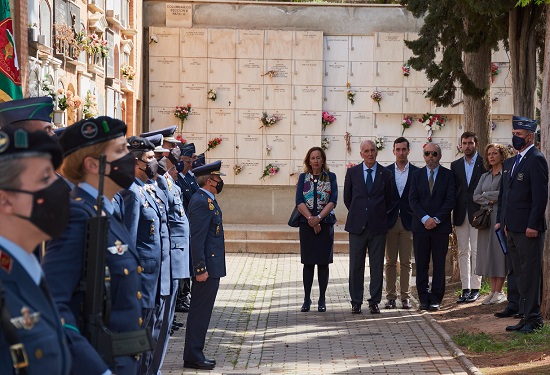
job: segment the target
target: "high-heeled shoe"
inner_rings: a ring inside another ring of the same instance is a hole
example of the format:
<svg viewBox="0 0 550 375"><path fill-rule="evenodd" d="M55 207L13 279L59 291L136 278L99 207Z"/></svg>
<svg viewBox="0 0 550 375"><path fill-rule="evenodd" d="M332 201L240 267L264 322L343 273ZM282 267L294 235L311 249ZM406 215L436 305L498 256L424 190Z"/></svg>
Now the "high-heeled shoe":
<svg viewBox="0 0 550 375"><path fill-rule="evenodd" d="M310 311L310 307L312 302L311 299L308 301L304 301L304 302L301 308L301 312L308 312Z"/></svg>

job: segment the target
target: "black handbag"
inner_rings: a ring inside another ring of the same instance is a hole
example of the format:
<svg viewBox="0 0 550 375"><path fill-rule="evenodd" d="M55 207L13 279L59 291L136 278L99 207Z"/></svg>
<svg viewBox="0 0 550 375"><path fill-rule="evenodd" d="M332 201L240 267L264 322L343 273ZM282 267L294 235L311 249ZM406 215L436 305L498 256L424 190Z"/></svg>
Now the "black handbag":
<svg viewBox="0 0 550 375"><path fill-rule="evenodd" d="M491 222L491 218L492 206L483 206L480 210L476 211L473 216L472 226L477 229L488 229L490 226Z"/></svg>
<svg viewBox="0 0 550 375"><path fill-rule="evenodd" d="M299 227L300 225L300 220L301 216L302 216L297 207L296 205L292 212L289 219L288 224L291 227Z"/></svg>

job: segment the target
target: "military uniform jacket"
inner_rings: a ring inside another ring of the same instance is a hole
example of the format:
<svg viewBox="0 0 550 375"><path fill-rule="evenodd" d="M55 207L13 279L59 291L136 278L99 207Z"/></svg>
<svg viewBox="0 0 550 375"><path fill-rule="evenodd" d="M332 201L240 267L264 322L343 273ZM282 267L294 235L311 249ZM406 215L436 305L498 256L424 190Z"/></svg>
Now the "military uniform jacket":
<svg viewBox="0 0 550 375"><path fill-rule="evenodd" d="M222 212L218 205L216 200L212 199L204 190L200 189L193 196L189 205L189 210L191 254L192 268L194 275L199 275L208 271L209 277L216 278L224 277L226 274L225 253L224 236L222 221Z"/></svg>
<svg viewBox="0 0 550 375"><path fill-rule="evenodd" d="M147 192L145 185L142 181L136 178L135 181L128 190L122 190L115 196L113 204L116 212L122 220L138 253L141 266L143 270L141 277L142 308L154 308L160 271L161 257L160 222L160 211L155 199Z"/></svg>
<svg viewBox="0 0 550 375"><path fill-rule="evenodd" d="M184 205L185 210L188 211L189 201L190 203L191 198L195 192L197 192L199 188L196 182L196 179L188 173L184 175L181 171L178 175L178 185L180 186L182 193L182 201Z"/></svg>
<svg viewBox="0 0 550 375"><path fill-rule="evenodd" d="M108 367L95 350L78 330L79 325L82 321L81 308L85 296L80 287L83 275L83 268L85 253L85 241L86 221L95 214L95 199L77 185L71 193L70 223L60 237L47 243L45 256L42 261L47 283L65 325L65 330L73 358L73 373L84 374L102 374ZM134 331L141 328L141 287L139 259L132 240L122 223L114 216L109 217L108 245L105 256L106 262L110 272L111 314L107 327L114 332Z"/></svg>
<svg viewBox="0 0 550 375"><path fill-rule="evenodd" d="M168 173L165 173L164 178L157 178L157 185L164 191L168 198L168 217L170 233L171 249L170 258L171 262L172 278L174 279L189 278L189 224L181 198L181 190Z"/></svg>

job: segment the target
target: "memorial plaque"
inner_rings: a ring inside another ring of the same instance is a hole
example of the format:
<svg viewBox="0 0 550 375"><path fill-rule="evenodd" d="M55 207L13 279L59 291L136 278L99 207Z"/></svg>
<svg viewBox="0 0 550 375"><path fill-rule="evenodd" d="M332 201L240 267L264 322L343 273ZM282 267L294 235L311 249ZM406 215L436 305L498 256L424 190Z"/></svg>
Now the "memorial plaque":
<svg viewBox="0 0 550 375"><path fill-rule="evenodd" d="M369 136L373 134L374 128L374 116L372 112L354 112L349 112L349 118L348 127L346 131L356 136Z"/></svg>
<svg viewBox="0 0 550 375"><path fill-rule="evenodd" d="M400 136L401 136L403 129L401 125L404 116L400 114L375 114L375 122L376 128L373 129L373 134L380 136L381 135L391 138L391 141ZM416 126L416 124L413 120L411 127ZM408 129L404 131L406 135Z"/></svg>
<svg viewBox="0 0 550 375"><path fill-rule="evenodd" d="M193 11L192 4L188 3L166 3L166 13L165 11L166 19L166 27L184 27L188 28L192 27L192 19Z"/></svg>
<svg viewBox="0 0 550 375"><path fill-rule="evenodd" d="M349 62L349 36L324 36L323 51L324 57L324 61L336 61Z"/></svg>
<svg viewBox="0 0 550 375"><path fill-rule="evenodd" d="M294 67L293 84L298 85L316 85L321 86L323 83L323 61L303 60L293 60Z"/></svg>
<svg viewBox="0 0 550 375"><path fill-rule="evenodd" d="M508 114L513 115L513 103L512 88L493 88L491 91L491 96L493 101L492 106L492 114Z"/></svg>
<svg viewBox="0 0 550 375"><path fill-rule="evenodd" d="M373 76L374 62L349 62L349 72L347 81L350 82L357 86L373 86L374 79Z"/></svg>
<svg viewBox="0 0 550 375"><path fill-rule="evenodd" d="M236 56L236 30L230 29L208 29L208 57L212 58L223 59L234 59Z"/></svg>
<svg viewBox="0 0 550 375"><path fill-rule="evenodd" d="M150 90L149 97L149 105L159 107L164 106L168 106L173 107L182 105L181 100L181 92L180 83L174 82L150 82L149 86Z"/></svg>
<svg viewBox="0 0 550 375"><path fill-rule="evenodd" d="M292 58L295 60L314 60L323 61L323 35L322 31L294 31L294 39L293 54Z"/></svg>
<svg viewBox="0 0 550 375"><path fill-rule="evenodd" d="M223 178L224 184L231 185L235 184L235 176L234 172L233 167L235 163L235 159L234 158L230 158L226 159L223 158L221 159L222 163L220 171L226 175L221 178ZM219 159L215 159L213 158L208 160L209 162L213 162Z"/></svg>
<svg viewBox="0 0 550 375"><path fill-rule="evenodd" d="M209 119L207 123L207 133L219 133L230 134L235 133L235 109L222 108L224 109L210 109Z"/></svg>
<svg viewBox="0 0 550 375"><path fill-rule="evenodd" d="M149 115L150 127L154 129L160 129L164 127L169 126L170 124L179 126L179 119L175 118L174 113L175 107L159 107L149 106Z"/></svg>
<svg viewBox="0 0 550 375"><path fill-rule="evenodd" d="M404 77L402 73L402 61L396 62L379 61L374 63L374 86L382 86L399 87L403 86L403 81Z"/></svg>
<svg viewBox="0 0 550 375"><path fill-rule="evenodd" d="M242 59L263 59L264 55L263 51L265 34L264 30L237 30L237 35L236 56Z"/></svg>
<svg viewBox="0 0 550 375"><path fill-rule="evenodd" d="M191 112L185 121L183 127L183 134L190 133L206 133L207 129L207 124L209 112L207 108L192 108ZM174 124L180 125L180 120L172 116Z"/></svg>
<svg viewBox="0 0 550 375"><path fill-rule="evenodd" d="M236 59L236 83L259 84L264 84L264 77L262 76L264 72L264 60L242 59Z"/></svg>
<svg viewBox="0 0 550 375"><path fill-rule="evenodd" d="M234 177L234 183L237 185L261 185L261 181L260 178L262 174L264 167L261 160L251 159L247 159L237 158L234 164L238 164L242 168L241 172Z"/></svg>
<svg viewBox="0 0 550 375"><path fill-rule="evenodd" d="M292 135L291 155L291 159L299 160L303 160L306 155L308 150L312 147L321 145L321 135L315 135L311 136L307 135Z"/></svg>
<svg viewBox="0 0 550 375"><path fill-rule="evenodd" d="M505 144L511 143L512 133L513 128L512 127L512 115L492 115L492 121L495 127L491 134L491 138L494 143L496 139L507 139Z"/></svg>
<svg viewBox="0 0 550 375"><path fill-rule="evenodd" d="M322 131L323 135L341 135L345 134L348 130L350 115L351 112L343 111L332 111L328 110L329 113L337 119L333 123L326 126L324 131ZM318 118L318 123L322 130L321 113Z"/></svg>
<svg viewBox="0 0 550 375"><path fill-rule="evenodd" d="M237 119L236 124L236 134L262 134L261 126L262 124L260 120L262 116L262 110L250 109L237 109L236 112ZM271 114L268 115L271 116Z"/></svg>
<svg viewBox="0 0 550 375"><path fill-rule="evenodd" d="M324 149L327 156L327 160L338 160L345 159L345 155L347 154L346 143L343 135L338 135L336 136L322 136L322 142L326 138L328 141L328 149Z"/></svg>
<svg viewBox="0 0 550 375"><path fill-rule="evenodd" d="M264 64L264 72L262 73L264 81L263 81L265 85L276 84L286 84L290 85L292 82L292 60L266 60Z"/></svg>
<svg viewBox="0 0 550 375"><path fill-rule="evenodd" d="M208 58L181 58L181 82L192 82L203 83L208 81Z"/></svg>
<svg viewBox="0 0 550 375"><path fill-rule="evenodd" d="M264 85L238 84L236 86L236 90L235 107L239 109L256 108L264 108Z"/></svg>
<svg viewBox="0 0 550 375"><path fill-rule="evenodd" d="M438 138L436 142L438 143L442 151L442 155L440 163L447 167L447 169L451 162L455 160L461 156L461 154L457 152L457 148L456 147L458 143L454 138Z"/></svg>
<svg viewBox="0 0 550 375"><path fill-rule="evenodd" d="M278 109L292 109L292 104L293 94L291 85L266 85L265 88L264 106L267 108Z"/></svg>
<svg viewBox="0 0 550 375"><path fill-rule="evenodd" d="M403 63L403 52L405 47L404 40L404 33L376 33L375 36L374 61L385 62L391 61Z"/></svg>
<svg viewBox="0 0 550 375"><path fill-rule="evenodd" d="M265 30L264 49L264 59L288 59L288 60L292 59L293 31L271 30Z"/></svg>
<svg viewBox="0 0 550 375"><path fill-rule="evenodd" d="M499 68L499 74L491 76L492 80L492 85L493 89L496 87L502 87L507 88L505 87L512 88L512 76L509 63L496 63Z"/></svg>
<svg viewBox="0 0 550 375"><path fill-rule="evenodd" d="M337 182L339 186L339 187L343 187L346 173L347 169L346 168L346 164L345 160L332 160L328 158L327 164L331 172L335 173L337 177ZM338 219L342 223L346 218L344 217L337 217L337 221Z"/></svg>
<svg viewBox="0 0 550 375"><path fill-rule="evenodd" d="M322 124L321 126L322 111L298 111L294 111L294 117L293 122L291 125L291 134L296 135L319 135L321 132Z"/></svg>
<svg viewBox="0 0 550 375"><path fill-rule="evenodd" d="M265 150L263 144L263 136L258 134L236 134L235 152L236 158L254 159L261 160L265 154Z"/></svg>
<svg viewBox="0 0 550 375"><path fill-rule="evenodd" d="M276 135L266 134L264 137L263 144L264 150L263 155L263 159L275 158L276 159L290 159L290 135Z"/></svg>
<svg viewBox="0 0 550 375"><path fill-rule="evenodd" d="M176 105L183 105L189 103L192 105L192 108L203 108L207 107L207 94L209 87L206 83L182 83L183 89L183 94L179 104Z"/></svg>
<svg viewBox="0 0 550 375"><path fill-rule="evenodd" d="M324 61L324 69L323 86L345 86L348 81L348 72L350 63L346 61Z"/></svg>
<svg viewBox="0 0 550 375"><path fill-rule="evenodd" d="M403 86L411 88L422 88L430 86L430 82L423 71L419 71L415 70L410 66L409 72L410 72L409 76L403 76Z"/></svg>
<svg viewBox="0 0 550 375"><path fill-rule="evenodd" d="M160 27L149 27L149 33L152 43L149 43L149 55L150 57L154 56L177 57L179 56L179 48L175 47L179 45L179 29L174 28Z"/></svg>
<svg viewBox="0 0 550 375"><path fill-rule="evenodd" d="M165 82L169 81L176 82L181 82L180 75L180 59L177 57L149 57L149 82Z"/></svg>
<svg viewBox="0 0 550 375"><path fill-rule="evenodd" d="M410 113L423 113L430 112L431 106L431 102L426 96L427 87L423 88L404 88L403 112L407 114Z"/></svg>
<svg viewBox="0 0 550 375"><path fill-rule="evenodd" d="M199 57L204 58L208 57L208 40L207 29L193 28L191 29L181 29L180 37L181 41L181 57Z"/></svg>
<svg viewBox="0 0 550 375"><path fill-rule="evenodd" d="M264 168L269 164L271 164L278 167L279 169L278 173L274 175L265 177L266 178L261 179L261 185L280 185L282 186L289 185L290 177L290 171L291 167L290 160L264 159L262 169L259 176L261 176Z"/></svg>
<svg viewBox="0 0 550 375"><path fill-rule="evenodd" d="M206 152L207 157L211 160L214 161L221 159L234 159L236 154L235 143L235 134L227 134L211 133L207 133L207 142L211 141L216 138L221 138L222 142L213 149Z"/></svg>
<svg viewBox="0 0 550 375"><path fill-rule="evenodd" d="M211 58L207 60L209 65L208 70L208 82L217 83L235 83L236 65L236 59L223 59Z"/></svg>
<svg viewBox="0 0 550 375"><path fill-rule="evenodd" d="M330 108L334 111L348 111L348 104L347 93L348 89L344 86L339 86L329 87L323 86L323 108ZM350 104L350 110L354 109Z"/></svg>
<svg viewBox="0 0 550 375"><path fill-rule="evenodd" d="M274 115L278 116L279 120L273 125L268 127L264 126L262 128L264 134L290 134L291 124L293 120L292 116L293 112L290 110L282 110L270 108L266 108L265 111L270 116ZM258 121L259 125L262 125L261 121Z"/></svg>
<svg viewBox="0 0 550 375"><path fill-rule="evenodd" d="M205 152L207 148L207 143L206 134L202 133L190 133L184 132L183 136L186 139L187 143L194 143L197 153L198 154Z"/></svg>
<svg viewBox="0 0 550 375"><path fill-rule="evenodd" d="M213 89L216 94L216 100L207 100L209 108L227 108L232 109L236 108L236 99L235 91L236 89L235 84L212 84L208 86L208 90ZM207 97L207 95L204 96Z"/></svg>
<svg viewBox="0 0 550 375"><path fill-rule="evenodd" d="M293 109L300 110L322 110L322 86L292 86L293 90L293 101L292 103Z"/></svg>

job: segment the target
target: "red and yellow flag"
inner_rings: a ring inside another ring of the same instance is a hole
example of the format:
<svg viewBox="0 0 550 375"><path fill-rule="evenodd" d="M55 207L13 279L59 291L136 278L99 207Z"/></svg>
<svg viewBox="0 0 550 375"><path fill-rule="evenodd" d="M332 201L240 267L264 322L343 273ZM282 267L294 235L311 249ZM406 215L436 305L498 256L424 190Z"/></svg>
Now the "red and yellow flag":
<svg viewBox="0 0 550 375"><path fill-rule="evenodd" d="M9 0L0 0L0 101L6 101L23 98L20 74L20 64L18 60L15 44L11 14L10 9Z"/></svg>

